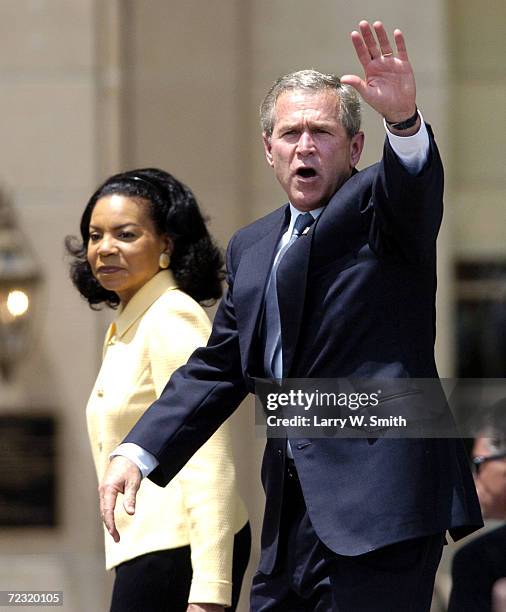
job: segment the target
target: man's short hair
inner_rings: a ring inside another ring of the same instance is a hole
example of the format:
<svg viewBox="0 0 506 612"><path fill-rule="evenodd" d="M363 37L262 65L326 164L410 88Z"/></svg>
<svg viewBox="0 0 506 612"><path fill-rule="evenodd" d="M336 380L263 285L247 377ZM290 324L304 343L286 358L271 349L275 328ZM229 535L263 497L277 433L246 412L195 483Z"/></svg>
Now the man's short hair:
<svg viewBox="0 0 506 612"><path fill-rule="evenodd" d="M339 101L339 119L350 138L359 132L361 123L361 108L360 99L355 89L348 85L342 84L339 77L334 74L324 74L314 70L301 70L284 75L277 79L265 97L260 108L260 117L262 130L269 138L272 134L275 121L275 105L278 98L282 93L292 90L303 90L317 92L328 90L334 92Z"/></svg>
<svg viewBox="0 0 506 612"><path fill-rule="evenodd" d="M488 444L489 448L492 453L499 453L506 452L506 399L503 398L493 404L481 418L480 437L488 438Z"/></svg>

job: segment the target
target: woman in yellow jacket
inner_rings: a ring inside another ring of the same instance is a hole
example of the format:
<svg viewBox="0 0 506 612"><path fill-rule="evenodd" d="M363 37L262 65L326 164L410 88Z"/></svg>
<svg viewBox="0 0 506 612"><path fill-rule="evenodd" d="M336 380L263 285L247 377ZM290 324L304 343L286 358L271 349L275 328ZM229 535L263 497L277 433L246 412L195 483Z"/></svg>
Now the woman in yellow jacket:
<svg viewBox="0 0 506 612"><path fill-rule="evenodd" d="M72 255L71 278L93 309L104 304L119 310L105 337L102 366L87 406L88 431L98 479L102 478L109 456L147 408L160 394L173 371L185 363L193 351L206 343L210 330L209 321L199 303L220 298L223 260L209 234L192 192L169 174L158 169L146 168L112 176L101 185L87 203L80 225L81 239L67 238L67 248ZM116 568L111 612L154 612L219 611L229 606L235 611L250 550L250 532L245 507L237 492L229 429L225 423L194 456L167 487L161 489L145 478L141 487L134 516L128 515L119 504L116 519L122 539L116 544L105 531L106 569Z"/></svg>

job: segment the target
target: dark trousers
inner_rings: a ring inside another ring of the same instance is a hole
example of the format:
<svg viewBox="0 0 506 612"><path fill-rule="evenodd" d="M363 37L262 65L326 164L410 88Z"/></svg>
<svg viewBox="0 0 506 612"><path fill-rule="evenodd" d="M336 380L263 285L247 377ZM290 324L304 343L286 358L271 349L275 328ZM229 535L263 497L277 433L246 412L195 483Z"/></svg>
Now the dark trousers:
<svg viewBox="0 0 506 612"><path fill-rule="evenodd" d="M111 604L110 612L186 612L192 577L191 554L190 545L179 548L154 552L140 556L117 566ZM232 607L227 609L235 612L239 598L243 578L249 559L251 544L251 534L249 522L235 536L234 543L232 577Z"/></svg>
<svg viewBox="0 0 506 612"><path fill-rule="evenodd" d="M280 546L275 572L269 576L258 572L254 578L251 596L251 612L429 612L436 571L441 557L444 540L443 533L397 543L366 554L353 557L338 555L327 548L318 538L311 523L296 474L292 464L291 477L287 475L284 492Z"/></svg>

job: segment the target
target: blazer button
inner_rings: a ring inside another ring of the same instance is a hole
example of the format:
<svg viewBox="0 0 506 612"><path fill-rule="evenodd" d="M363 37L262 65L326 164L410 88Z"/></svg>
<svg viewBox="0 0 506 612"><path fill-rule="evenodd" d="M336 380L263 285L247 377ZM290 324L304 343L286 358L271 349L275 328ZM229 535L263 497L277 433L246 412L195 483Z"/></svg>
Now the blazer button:
<svg viewBox="0 0 506 612"><path fill-rule="evenodd" d="M103 447L102 442L99 442L98 444L98 448L101 453Z"/></svg>
<svg viewBox="0 0 506 612"><path fill-rule="evenodd" d="M278 449L277 452L279 457L281 458L283 455L283 453L281 449Z"/></svg>
<svg viewBox="0 0 506 612"><path fill-rule="evenodd" d="M103 389L98 389L97 391L97 395L98 397L102 397L104 396L104 392Z"/></svg>

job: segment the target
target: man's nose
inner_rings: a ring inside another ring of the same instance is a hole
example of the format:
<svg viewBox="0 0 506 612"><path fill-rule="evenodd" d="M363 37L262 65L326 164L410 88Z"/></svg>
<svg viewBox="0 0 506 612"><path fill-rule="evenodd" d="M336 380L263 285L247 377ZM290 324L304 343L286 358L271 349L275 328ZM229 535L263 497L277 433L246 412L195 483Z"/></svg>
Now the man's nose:
<svg viewBox="0 0 506 612"><path fill-rule="evenodd" d="M297 152L302 155L308 155L314 152L315 148L315 142L312 135L308 130L304 130L301 135L297 144Z"/></svg>

